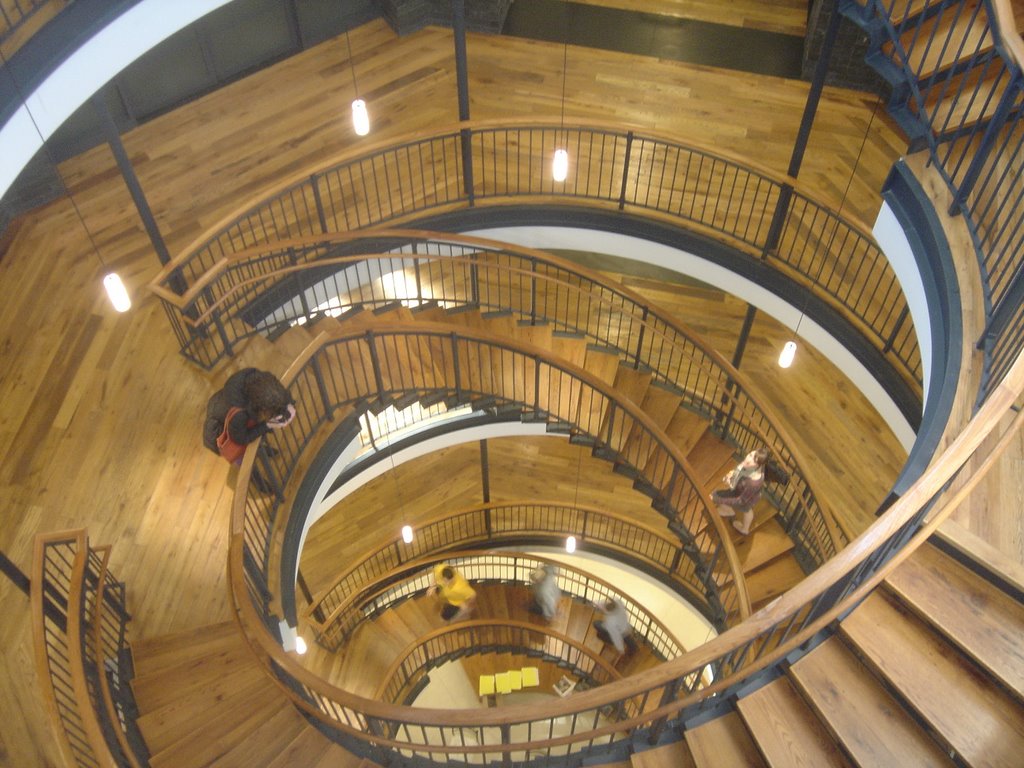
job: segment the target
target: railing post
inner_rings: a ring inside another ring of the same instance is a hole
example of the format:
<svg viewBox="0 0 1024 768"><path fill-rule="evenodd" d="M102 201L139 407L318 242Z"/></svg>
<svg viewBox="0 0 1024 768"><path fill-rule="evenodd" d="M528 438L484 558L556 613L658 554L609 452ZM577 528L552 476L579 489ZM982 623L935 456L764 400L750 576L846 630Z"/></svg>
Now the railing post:
<svg viewBox="0 0 1024 768"><path fill-rule="evenodd" d="M458 351L458 341L456 332L452 332L450 336L453 360L453 369L455 380L456 398L461 403L463 398L461 383L461 376L460 363Z"/></svg>
<svg viewBox="0 0 1024 768"><path fill-rule="evenodd" d="M531 281L530 304L530 325L535 326L537 322L536 307L537 309L537 278L536 276L538 261L536 257L531 257Z"/></svg>
<svg viewBox="0 0 1024 768"><path fill-rule="evenodd" d="M333 420L333 408L319 361L319 357L315 356L310 360L310 365L312 369L313 373L322 402L327 420Z"/></svg>
<svg viewBox="0 0 1024 768"><path fill-rule="evenodd" d="M764 260L777 248L793 194L793 187L787 183L779 187L779 195L760 258Z"/></svg>
<svg viewBox="0 0 1024 768"><path fill-rule="evenodd" d="M895 340L909 314L909 307L905 306L898 317L894 327L885 341L882 351L883 354L890 352L893 348Z"/></svg>
<svg viewBox="0 0 1024 768"><path fill-rule="evenodd" d="M308 319L312 317L312 312L311 312L301 278L301 272L297 270L293 273L293 278L295 285L295 291L298 295L304 316ZM293 246L287 249L290 264L294 267L298 265L298 257Z"/></svg>
<svg viewBox="0 0 1024 768"><path fill-rule="evenodd" d="M369 348L374 377L374 380L377 391L378 400L382 403L384 402L384 386L379 357L375 343L375 336L372 330L368 330L365 334L364 338Z"/></svg>
<svg viewBox="0 0 1024 768"><path fill-rule="evenodd" d="M464 128L460 132L460 138L463 172L463 182L466 192L468 206L473 207L475 203L474 176L473 171L472 140L473 132L469 129Z"/></svg>
<svg viewBox="0 0 1024 768"><path fill-rule="evenodd" d="M478 259L479 253L474 253L471 258L470 271L471 301L474 307L480 308L479 276Z"/></svg>
<svg viewBox="0 0 1024 768"><path fill-rule="evenodd" d="M631 159L631 153L634 136L633 131L628 131L626 135L626 144L624 156L621 185L618 203L618 208L620 211L624 209L628 179L629 170Z"/></svg>
<svg viewBox="0 0 1024 768"><path fill-rule="evenodd" d="M649 308L644 305L642 313L641 324L637 342L633 369L638 370L639 368L643 345L645 338L646 324L648 317Z"/></svg>
<svg viewBox="0 0 1024 768"><path fill-rule="evenodd" d="M327 227L325 211L322 200L318 184L318 174L312 174L309 179L309 182L313 193L315 206L321 233L325 233L328 231Z"/></svg>

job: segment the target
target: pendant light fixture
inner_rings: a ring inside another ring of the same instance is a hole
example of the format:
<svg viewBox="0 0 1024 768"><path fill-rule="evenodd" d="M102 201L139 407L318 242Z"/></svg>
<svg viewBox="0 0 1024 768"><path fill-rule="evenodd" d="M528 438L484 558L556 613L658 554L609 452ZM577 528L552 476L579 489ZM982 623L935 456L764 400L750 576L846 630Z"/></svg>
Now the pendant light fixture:
<svg viewBox="0 0 1024 768"><path fill-rule="evenodd" d="M17 82L11 73L11 82L17 95L41 142L41 149L59 180L62 191L69 201L86 235L94 254L104 270L106 266L93 237L73 196L51 155L47 142ZM121 314L131 308L131 297L117 272L110 271L103 278L103 286L114 309ZM0 62L2 62L4 71L10 72L7 59L0 50Z"/></svg>
<svg viewBox="0 0 1024 768"><path fill-rule="evenodd" d="M860 163L867 140L881 100L880 97L875 103L856 158L836 215L836 221L824 250L826 254L830 253L835 241L842 215L848 195ZM793 364L798 347L796 340L799 335L799 329L806 312L808 293L805 293L803 305L792 336L784 345L778 359L778 366L786 370ZM813 284L817 282L824 267L826 259L822 258Z"/></svg>
<svg viewBox="0 0 1024 768"><path fill-rule="evenodd" d="M555 182L561 183L565 181L568 175L569 163L569 155L565 146L558 147L559 139L564 139L565 144L568 145L568 136L564 129L565 98L567 61L567 40L563 40L563 49L562 85L561 94L560 127L556 135L556 146L552 163L552 177Z"/></svg>
<svg viewBox="0 0 1024 768"><path fill-rule="evenodd" d="M346 29L345 34L349 60L353 83L353 90L355 97L351 104L352 118L354 132L359 136L366 136L370 131L370 120L367 106L365 101L359 97L357 85L350 41L349 31Z"/></svg>

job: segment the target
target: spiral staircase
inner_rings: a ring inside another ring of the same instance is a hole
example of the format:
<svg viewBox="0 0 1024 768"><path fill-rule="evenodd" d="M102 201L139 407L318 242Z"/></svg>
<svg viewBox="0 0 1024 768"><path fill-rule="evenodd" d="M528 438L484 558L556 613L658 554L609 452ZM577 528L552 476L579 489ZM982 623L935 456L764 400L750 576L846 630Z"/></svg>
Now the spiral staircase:
<svg viewBox="0 0 1024 768"><path fill-rule="evenodd" d="M604 756L607 765L638 768L738 765L1019 765L1024 749L1024 608L1018 598L1022 587L938 540L898 556L896 567L858 586L843 610L825 606L800 645L765 655L744 670L745 680L726 689L711 685L681 716ZM314 726L286 685L270 678L265 659L254 653L253 629L231 622L132 642L135 673L131 686L152 766L387 766L343 748ZM274 340L252 337L227 368L254 365L282 373L313 344L359 331L444 327L510 340L585 372L634 407L670 439L703 486L712 486L736 460L736 448L718 438L712 425L680 404L680 397L610 351L543 325L522 324L507 316L423 305L412 311L398 305L351 312L339 320L321 317L315 325L292 328ZM730 657L736 662L762 641L753 628L804 575L791 538L776 519L776 506L765 500L757 510L754 534L740 540L727 528L738 571L716 563L715 585L745 592L752 619L738 603L719 619L751 638ZM339 662L312 655L311 668L334 666L346 685L368 691L379 685L382 666L363 663L371 650L385 644L402 649L439 626L423 597L415 597L367 617ZM666 674L645 649L626 660L604 648L592 633L593 614L565 600L557 630L610 664L620 675L653 681ZM667 513L665 488L645 482L652 455L633 448L628 434L619 436L615 452L594 445L595 456L609 459L608 469L633 477L637 491L651 495L656 511ZM480 618L529 622L523 586L500 586L481 590ZM471 679L488 659L469 656L461 661ZM524 650L504 652L501 664L516 664L529 657ZM909 107L898 114L906 121L918 118ZM930 65L926 78L953 61ZM542 678L548 683L558 668L553 663ZM242 471L243 482L254 462L251 455ZM609 436L616 426L604 420Z"/></svg>

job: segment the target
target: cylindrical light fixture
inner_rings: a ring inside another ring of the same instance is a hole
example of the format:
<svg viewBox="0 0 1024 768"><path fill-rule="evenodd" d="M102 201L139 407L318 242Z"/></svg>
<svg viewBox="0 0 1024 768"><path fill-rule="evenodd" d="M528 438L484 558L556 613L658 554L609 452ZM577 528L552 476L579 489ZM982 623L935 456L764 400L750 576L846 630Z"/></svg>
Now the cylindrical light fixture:
<svg viewBox="0 0 1024 768"><path fill-rule="evenodd" d="M796 341L791 340L786 342L780 354L778 361L778 365L782 368L789 368L793 363L797 349Z"/></svg>
<svg viewBox="0 0 1024 768"><path fill-rule="evenodd" d="M364 136L368 134L370 130L370 121L367 106L364 100L356 98L352 103L352 116L354 132L359 136Z"/></svg>
<svg viewBox="0 0 1024 768"><path fill-rule="evenodd" d="M412 527L408 525L404 525L401 530L401 533L403 541L408 544L413 541L413 531Z"/></svg>
<svg viewBox="0 0 1024 768"><path fill-rule="evenodd" d="M567 537L565 547L567 553L573 553L576 549L576 545L577 541L575 536L571 535Z"/></svg>
<svg viewBox="0 0 1024 768"><path fill-rule="evenodd" d="M569 156L567 150L563 149L556 149L553 159L552 166L552 176L554 181L559 182L564 182L567 178L569 163Z"/></svg>
<svg viewBox="0 0 1024 768"><path fill-rule="evenodd" d="M301 636L297 636L295 642L295 650L297 654L302 655L307 652L307 645L305 641Z"/></svg>
<svg viewBox="0 0 1024 768"><path fill-rule="evenodd" d="M126 288L117 273L112 272L106 275L103 279L103 285L114 308L118 312L127 312L131 307L131 300Z"/></svg>

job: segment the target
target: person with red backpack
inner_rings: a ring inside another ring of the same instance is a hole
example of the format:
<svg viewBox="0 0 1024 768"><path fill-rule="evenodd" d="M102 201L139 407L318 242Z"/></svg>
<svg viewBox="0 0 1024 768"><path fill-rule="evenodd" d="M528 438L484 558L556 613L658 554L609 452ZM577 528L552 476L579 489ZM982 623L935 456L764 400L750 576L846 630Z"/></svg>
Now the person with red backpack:
<svg viewBox="0 0 1024 768"><path fill-rule="evenodd" d="M287 426L296 414L294 401L289 392L273 374L254 368L247 368L233 374L208 401L203 432L203 442L208 449L234 464L240 464L247 445L273 430ZM255 486L263 492L270 489L254 467L252 479ZM267 446L267 455L273 455L273 450Z"/></svg>

